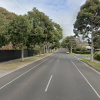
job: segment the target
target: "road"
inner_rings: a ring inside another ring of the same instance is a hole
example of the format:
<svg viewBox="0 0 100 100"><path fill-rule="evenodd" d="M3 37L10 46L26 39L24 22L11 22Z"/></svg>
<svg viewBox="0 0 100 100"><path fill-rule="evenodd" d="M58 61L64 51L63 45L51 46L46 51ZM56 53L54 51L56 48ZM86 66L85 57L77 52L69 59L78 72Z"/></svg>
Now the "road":
<svg viewBox="0 0 100 100"><path fill-rule="evenodd" d="M100 74L90 68L80 61L75 57L73 55L67 54L66 54L64 49L61 49L56 53L39 61L33 63L10 74L0 78L0 100L100 100Z"/></svg>

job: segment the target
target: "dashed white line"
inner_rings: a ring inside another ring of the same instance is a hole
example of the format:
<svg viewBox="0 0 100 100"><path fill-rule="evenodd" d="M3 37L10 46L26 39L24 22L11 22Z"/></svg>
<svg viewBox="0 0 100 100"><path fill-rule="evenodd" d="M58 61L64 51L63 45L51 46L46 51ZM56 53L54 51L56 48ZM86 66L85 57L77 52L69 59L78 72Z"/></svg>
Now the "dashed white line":
<svg viewBox="0 0 100 100"><path fill-rule="evenodd" d="M52 74L51 76L46 87L45 92L47 92L49 86L52 78L53 76Z"/></svg>
<svg viewBox="0 0 100 100"><path fill-rule="evenodd" d="M50 58L47 59L35 66L25 72L11 81L4 85L0 87L0 90L4 88L5 87L19 78L27 73L41 64L49 59Z"/></svg>
<svg viewBox="0 0 100 100"><path fill-rule="evenodd" d="M73 62L72 59L71 61L75 67L79 72L85 80L95 93L98 97L100 100L100 95L98 93L91 84L88 80L78 68Z"/></svg>

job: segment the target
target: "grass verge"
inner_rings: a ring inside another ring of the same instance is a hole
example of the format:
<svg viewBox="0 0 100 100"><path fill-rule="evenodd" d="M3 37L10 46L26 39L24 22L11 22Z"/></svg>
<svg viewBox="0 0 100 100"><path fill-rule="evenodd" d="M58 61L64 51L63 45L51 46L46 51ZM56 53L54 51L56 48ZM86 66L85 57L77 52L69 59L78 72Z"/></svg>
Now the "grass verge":
<svg viewBox="0 0 100 100"><path fill-rule="evenodd" d="M86 56L90 56L90 54L82 54L70 53L72 55L79 55Z"/></svg>
<svg viewBox="0 0 100 100"><path fill-rule="evenodd" d="M72 55L76 55L76 53L69 53Z"/></svg>
<svg viewBox="0 0 100 100"><path fill-rule="evenodd" d="M81 58L81 60L89 65L94 68L98 70L99 72L100 70L100 63L95 61L91 62L90 61L90 60L85 58Z"/></svg>
<svg viewBox="0 0 100 100"><path fill-rule="evenodd" d="M52 54L54 53L48 53L48 54L37 56L25 59L24 62L22 62L19 60L14 62L1 64L0 67L0 69L4 69L2 70L7 69L15 69L22 66L26 66L25 65L35 61L43 58Z"/></svg>

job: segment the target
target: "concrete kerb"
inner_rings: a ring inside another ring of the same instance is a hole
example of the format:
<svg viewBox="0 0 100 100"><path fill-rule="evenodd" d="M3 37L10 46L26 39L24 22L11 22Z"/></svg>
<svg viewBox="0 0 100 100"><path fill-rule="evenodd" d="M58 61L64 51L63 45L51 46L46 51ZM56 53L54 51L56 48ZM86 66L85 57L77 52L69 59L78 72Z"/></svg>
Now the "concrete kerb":
<svg viewBox="0 0 100 100"><path fill-rule="evenodd" d="M85 62L79 58L80 61L84 63L89 67L97 71L98 71L99 75L100 74L100 70L99 70Z"/></svg>
<svg viewBox="0 0 100 100"><path fill-rule="evenodd" d="M37 60L31 62L18 67L19 68L13 69L14 70L7 72L9 73L6 73L1 76L0 77L1 78L13 72L18 70L31 64L35 62L45 58L54 54L55 53L51 54L47 56L41 58ZM35 55L38 56L40 55ZM33 57L35 57L34 55ZM31 56L30 58L32 58ZM28 56L28 58L29 58L29 57ZM27 59L27 58L26 57L26 59Z"/></svg>

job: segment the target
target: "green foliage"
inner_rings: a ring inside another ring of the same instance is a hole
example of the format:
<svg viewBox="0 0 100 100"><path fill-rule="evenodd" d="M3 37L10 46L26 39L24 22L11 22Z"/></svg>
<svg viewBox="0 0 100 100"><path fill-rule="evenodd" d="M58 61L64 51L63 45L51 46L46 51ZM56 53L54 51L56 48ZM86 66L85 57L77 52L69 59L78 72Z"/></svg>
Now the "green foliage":
<svg viewBox="0 0 100 100"><path fill-rule="evenodd" d="M91 52L87 50L85 51L74 51L74 53L79 54L90 54Z"/></svg>
<svg viewBox="0 0 100 100"><path fill-rule="evenodd" d="M98 62L92 61L94 62L90 62L90 60L85 58L81 58L81 60L85 62L91 66L92 67L93 67L99 71L100 71L100 63Z"/></svg>
<svg viewBox="0 0 100 100"><path fill-rule="evenodd" d="M90 1L86 1L86 2L81 8L79 13L78 14L77 19L74 25L74 32L76 36L79 36L79 34L82 34L84 38L89 38L89 34L92 34L94 30L94 33L98 31L99 30L100 18L100 1L98 0L88 0Z"/></svg>
<svg viewBox="0 0 100 100"><path fill-rule="evenodd" d="M11 21L10 22L7 27L7 33L10 37L10 41L14 44L12 45L17 45L22 43L25 44L26 43L31 30L31 26L28 19L26 18L28 17L22 16L17 16L16 18Z"/></svg>
<svg viewBox="0 0 100 100"><path fill-rule="evenodd" d="M32 30L28 40L29 40L28 44L26 44L32 46L29 44L33 43L35 45L37 44L41 46L41 45L44 46L41 44L53 43L51 44L56 43L60 42L59 41L62 37L62 29L59 24L52 22L52 20L46 15L42 12L41 13L38 9L34 8L33 9L33 10L29 12L28 13L28 17L31 22L31 23L33 26L32 25Z"/></svg>
<svg viewBox="0 0 100 100"><path fill-rule="evenodd" d="M8 41L8 40L12 42L12 43L15 48L19 48L19 45L24 44L24 47L27 47L28 49L32 49L36 46L34 45L40 45L38 46L43 47L44 44L47 45L47 43L53 44L57 44L54 46L58 47L59 45L59 41L62 37L62 29L59 24L55 23L46 15L42 12L41 13L38 9L34 8L33 9L32 11L28 12L28 14L23 16L18 16L14 14L9 12L2 8L0 8L0 35L1 39L0 42L1 42L0 46L5 45L6 41ZM5 43L4 41L5 39Z"/></svg>
<svg viewBox="0 0 100 100"><path fill-rule="evenodd" d="M82 38L87 38L89 43L91 43L91 63L93 60L93 50L94 46L93 44L94 34L98 32L99 30L100 32L100 0L90 0L86 1L86 2L81 8L79 13L78 14L77 19L74 25L74 30L75 36L79 36L80 34L84 37ZM89 36L91 33L91 39Z"/></svg>
<svg viewBox="0 0 100 100"><path fill-rule="evenodd" d="M66 38L62 41L61 45L65 48L68 48L70 52L72 48L73 50L75 48L77 44L76 43L75 37L73 36L67 36L69 37L64 37Z"/></svg>
<svg viewBox="0 0 100 100"><path fill-rule="evenodd" d="M85 47L80 47L82 46L79 47L75 47L73 51L75 52L73 53L82 54L90 54L91 53L89 49L88 51Z"/></svg>
<svg viewBox="0 0 100 100"><path fill-rule="evenodd" d="M88 35L93 33L92 32L94 29L94 32L97 32L99 30L100 18L100 1L98 0L88 0L90 1L86 1L86 2L81 8L79 13L78 14L77 19L74 25L74 31L76 36L79 36L77 35L82 34L84 38L88 38ZM92 28L93 26L93 29Z"/></svg>
<svg viewBox="0 0 100 100"><path fill-rule="evenodd" d="M99 60L100 60L100 52L96 52L98 53L94 54L94 59Z"/></svg>
<svg viewBox="0 0 100 100"><path fill-rule="evenodd" d="M7 45L9 43L8 40L9 36L6 35L6 26L16 15L13 13L8 12L6 9L0 7L0 47Z"/></svg>
<svg viewBox="0 0 100 100"><path fill-rule="evenodd" d="M100 49L100 31L99 31L95 33L94 36L94 48L96 49Z"/></svg>

